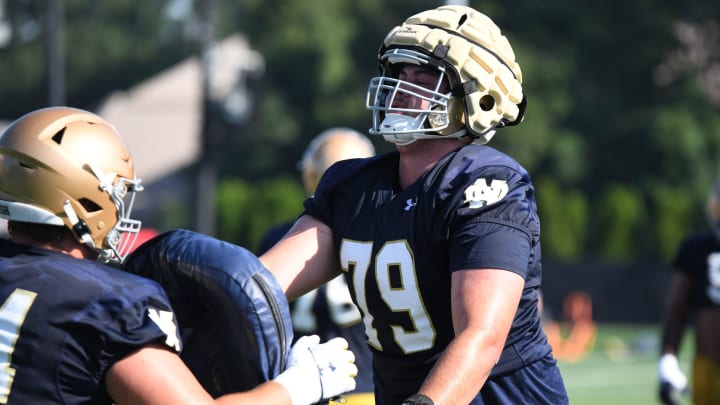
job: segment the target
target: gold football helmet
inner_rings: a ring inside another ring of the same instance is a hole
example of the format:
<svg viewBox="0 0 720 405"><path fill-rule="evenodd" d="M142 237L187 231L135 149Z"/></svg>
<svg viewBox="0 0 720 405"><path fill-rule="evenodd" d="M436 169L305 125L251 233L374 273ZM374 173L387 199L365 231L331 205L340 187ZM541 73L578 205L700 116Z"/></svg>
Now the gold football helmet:
<svg viewBox="0 0 720 405"><path fill-rule="evenodd" d="M14 121L0 137L0 216L9 220L68 227L78 240L98 252L100 261L120 263L130 251L140 229L141 222L129 218L136 192L143 189L135 175L131 156L114 127L99 116L83 110L66 107L50 107L31 112Z"/></svg>
<svg viewBox="0 0 720 405"><path fill-rule="evenodd" d="M490 18L474 9L463 6L442 6L410 17L401 25L392 29L385 39L378 53L379 65L382 75L371 80L367 91L366 107L373 111L373 125L369 132L376 135L383 135L386 140L398 144L407 144L419 139L432 139L470 135L480 143L489 142L498 127L518 124L523 118L526 102L522 89L522 74L509 42ZM401 64L413 64L436 69L440 73L434 93L415 85L398 79ZM392 107L399 93L422 98L429 103L429 108L416 110ZM443 79L449 82L450 91L446 93L437 92Z"/></svg>
<svg viewBox="0 0 720 405"><path fill-rule="evenodd" d="M366 136L350 128L334 127L326 130L317 135L310 143L306 149L299 164L305 189L308 194L312 194L315 190L323 173L333 164L338 161L353 158L361 158L370 157L375 154L374 146Z"/></svg>

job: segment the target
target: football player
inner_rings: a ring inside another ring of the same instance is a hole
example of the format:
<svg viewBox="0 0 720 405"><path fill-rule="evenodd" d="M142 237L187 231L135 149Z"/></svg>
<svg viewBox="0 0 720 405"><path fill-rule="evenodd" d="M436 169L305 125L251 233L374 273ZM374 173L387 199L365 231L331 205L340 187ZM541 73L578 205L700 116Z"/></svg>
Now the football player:
<svg viewBox="0 0 720 405"><path fill-rule="evenodd" d="M0 137L0 216L7 219L10 240L0 240L0 404L72 403L113 404L201 404L215 402L178 356L182 346L174 313L166 294L159 284L115 268L130 250L141 226L140 222L130 217L135 194L143 188L134 171L132 158L113 126L94 113L67 107L51 107L28 113L11 124ZM299 339L290 352L287 368L274 379L246 392L226 395L216 399L219 404L310 404L352 389L356 370L351 353L342 339L320 344L318 336Z"/></svg>
<svg viewBox="0 0 720 405"><path fill-rule="evenodd" d="M312 334L317 334L325 341L339 336L346 339L350 349L355 355L355 361L358 368L355 391L342 396L347 405L370 405L374 403L371 353L365 343L364 332L359 311L352 301L345 278L337 277L328 283L303 295L291 303L292 324L296 336ZM332 164L342 160L375 156L374 146L366 136L350 128L335 127L327 129L314 137L305 150L298 165L302 179L303 186L308 196L314 193L322 175ZM262 239L259 249L259 254L263 253L275 244L290 228L293 223L284 223L271 228Z"/></svg>
<svg viewBox="0 0 720 405"><path fill-rule="evenodd" d="M375 150L371 141L364 135L350 128L342 127L333 127L323 131L312 139L304 151L298 166L304 190L308 196L312 195L315 191L322 175L331 165L341 160L370 157L375 155ZM258 248L260 255L270 249L290 228L293 222L289 222L276 225L265 232Z"/></svg>
<svg viewBox="0 0 720 405"><path fill-rule="evenodd" d="M679 394L691 392L695 405L707 405L720 403L720 315L720 180L713 185L708 194L706 206L706 212L709 228L689 236L682 241L673 262L673 270L666 311L662 326L662 331L660 360L658 365L660 398L663 403L672 405L679 404ZM690 314L694 315L694 326L695 336L692 369L692 390L688 386L688 379L679 366L678 355Z"/></svg>
<svg viewBox="0 0 720 405"><path fill-rule="evenodd" d="M509 42L490 18L474 9L462 6L444 6L413 15L389 32L379 50L377 58L382 75L370 80L366 105L374 113L371 133L395 144L397 150L370 158L340 162L326 171L314 195L305 201L305 210L284 238L259 259L277 278L291 300L343 273L363 318L367 343L373 353L376 404L568 404L564 383L540 323L537 291L541 284L540 227L532 182L526 170L509 156L485 145L500 127L520 123L527 103L522 90L522 75Z"/></svg>

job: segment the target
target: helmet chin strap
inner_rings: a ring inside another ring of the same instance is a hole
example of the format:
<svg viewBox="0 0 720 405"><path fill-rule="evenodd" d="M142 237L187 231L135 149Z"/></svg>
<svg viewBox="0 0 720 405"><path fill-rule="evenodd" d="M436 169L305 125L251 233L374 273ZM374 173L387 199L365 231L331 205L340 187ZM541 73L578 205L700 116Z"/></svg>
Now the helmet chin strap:
<svg viewBox="0 0 720 405"><path fill-rule="evenodd" d="M75 211L72 207L69 200L64 201L63 208L72 225L72 228L76 235L78 235L84 244L90 248L98 254L98 260L105 263L109 262L113 255L112 251L110 250L98 248L95 245L89 230L85 221L79 219Z"/></svg>
<svg viewBox="0 0 720 405"><path fill-rule="evenodd" d="M489 142L495 134L496 132L497 131L493 128L480 135L474 139L473 143L480 144L485 144Z"/></svg>
<svg viewBox="0 0 720 405"><path fill-rule="evenodd" d="M73 231L78 235L84 244L94 249L95 245L85 222L79 219L75 211L71 205L69 200L64 200L63 208L72 226Z"/></svg>

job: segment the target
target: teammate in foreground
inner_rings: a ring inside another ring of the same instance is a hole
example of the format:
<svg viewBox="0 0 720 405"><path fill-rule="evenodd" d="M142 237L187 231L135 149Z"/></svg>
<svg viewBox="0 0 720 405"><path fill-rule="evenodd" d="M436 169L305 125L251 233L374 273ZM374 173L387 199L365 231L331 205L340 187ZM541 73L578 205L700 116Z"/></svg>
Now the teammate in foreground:
<svg viewBox="0 0 720 405"><path fill-rule="evenodd" d="M367 347L360 312L353 303L344 277L337 277L328 283L303 295L291 303L292 322L295 335L318 334L323 341L341 337L347 340L349 348L355 355L355 363L358 368L355 390L343 396L346 405L374 405L373 393L374 389L373 382L371 353ZM327 129L316 136L308 145L299 164L304 188L308 196L314 193L322 175L332 164L342 160L375 156L374 146L366 136L349 128L335 127ZM262 240L259 249L259 254L266 252L291 228L292 223L283 223L268 230Z"/></svg>
<svg viewBox="0 0 720 405"><path fill-rule="evenodd" d="M134 195L143 188L135 175L131 156L113 127L97 115L75 108L53 107L30 112L16 121L0 136L0 216L7 218L10 241L0 241L0 291L2 326L0 345L0 403L15 404L57 403L118 404L202 404L214 401L178 356L182 343L178 334L175 316L164 291L154 282L121 271L110 265L120 263L131 249L141 223L130 218ZM290 351L289 366L275 379L247 392L221 396L215 402L227 404L310 404L352 389L356 372L352 354L341 339L321 344L316 336L301 338Z"/></svg>
<svg viewBox="0 0 720 405"><path fill-rule="evenodd" d="M446 6L416 14L390 31L379 50L378 60L382 75L370 81L366 106L374 112L371 132L396 145L396 151L371 158L341 162L326 171L314 195L305 201L305 211L285 237L260 258L292 300L343 272L362 315L368 344L373 353L376 403L380 405L411 404L568 404L565 386L540 324L537 291L541 284L540 231L532 183L527 172L512 158L483 144L489 141L497 128L520 123L525 109L521 72L507 39L487 16L469 7Z"/></svg>
<svg viewBox="0 0 720 405"><path fill-rule="evenodd" d="M691 314L694 315L695 347L692 369L692 396L695 405L707 405L720 403L720 336L720 180L713 185L708 194L706 209L709 226L708 230L697 232L683 240L673 262L673 274L669 291L666 312L662 327L661 350L658 368L660 383L660 399L665 404L673 405L678 404L678 393L688 392L688 383L686 375L681 370L677 359L685 330Z"/></svg>

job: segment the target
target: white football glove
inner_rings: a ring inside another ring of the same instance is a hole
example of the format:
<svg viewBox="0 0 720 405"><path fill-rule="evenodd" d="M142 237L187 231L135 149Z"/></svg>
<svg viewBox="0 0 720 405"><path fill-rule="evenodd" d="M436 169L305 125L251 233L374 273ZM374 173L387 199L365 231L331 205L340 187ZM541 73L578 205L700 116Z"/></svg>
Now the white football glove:
<svg viewBox="0 0 720 405"><path fill-rule="evenodd" d="M674 355L669 353L663 355L660 360L658 366L658 371L660 382L660 399L665 404L677 404L676 393L685 391L687 388L687 378L680 368L678 362L677 357Z"/></svg>
<svg viewBox="0 0 720 405"><path fill-rule="evenodd" d="M287 368L274 380L284 386L290 395L293 405L310 405L325 399L331 398L354 389L357 372L354 354L349 350L347 341L342 338L334 338L320 345L319 335L302 336L291 348Z"/></svg>

